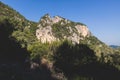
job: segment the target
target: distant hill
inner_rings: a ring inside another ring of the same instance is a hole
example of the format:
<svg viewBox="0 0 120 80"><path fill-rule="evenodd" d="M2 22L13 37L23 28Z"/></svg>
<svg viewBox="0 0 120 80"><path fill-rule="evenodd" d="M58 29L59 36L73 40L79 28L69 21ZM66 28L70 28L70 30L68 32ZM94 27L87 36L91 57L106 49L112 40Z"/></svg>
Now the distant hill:
<svg viewBox="0 0 120 80"><path fill-rule="evenodd" d="M115 48L120 48L120 46L114 45L110 45L110 47Z"/></svg>

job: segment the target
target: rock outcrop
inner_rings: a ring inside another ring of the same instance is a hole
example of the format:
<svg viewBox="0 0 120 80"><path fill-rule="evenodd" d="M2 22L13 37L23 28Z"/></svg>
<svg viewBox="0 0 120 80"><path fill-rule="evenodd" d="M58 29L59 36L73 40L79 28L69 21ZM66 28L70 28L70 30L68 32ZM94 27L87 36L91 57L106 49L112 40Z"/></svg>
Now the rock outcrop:
<svg viewBox="0 0 120 80"><path fill-rule="evenodd" d="M87 26L81 23L76 23L61 17L57 16L56 16L52 18L47 14L48 15L43 16L40 21L38 27L39 29L36 30L36 35L38 40L39 40L43 43L49 42L50 43L54 41L58 41L62 39L62 40L66 39L72 41L74 43L80 43L78 42L82 39L84 39L84 37L88 37L91 36L91 33L87 27Z"/></svg>
<svg viewBox="0 0 120 80"><path fill-rule="evenodd" d="M36 35L39 40L43 43L49 42L50 43L57 40L53 35L51 26L47 26L45 27L41 27L37 30L36 31Z"/></svg>

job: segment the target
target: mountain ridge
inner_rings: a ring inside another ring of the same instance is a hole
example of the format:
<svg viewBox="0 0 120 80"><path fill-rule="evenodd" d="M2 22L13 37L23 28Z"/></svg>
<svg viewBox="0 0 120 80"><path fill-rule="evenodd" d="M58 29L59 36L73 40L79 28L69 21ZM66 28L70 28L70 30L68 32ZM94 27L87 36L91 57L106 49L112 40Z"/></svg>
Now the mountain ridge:
<svg viewBox="0 0 120 80"><path fill-rule="evenodd" d="M110 47L115 48L120 48L120 46L116 45L110 45Z"/></svg>

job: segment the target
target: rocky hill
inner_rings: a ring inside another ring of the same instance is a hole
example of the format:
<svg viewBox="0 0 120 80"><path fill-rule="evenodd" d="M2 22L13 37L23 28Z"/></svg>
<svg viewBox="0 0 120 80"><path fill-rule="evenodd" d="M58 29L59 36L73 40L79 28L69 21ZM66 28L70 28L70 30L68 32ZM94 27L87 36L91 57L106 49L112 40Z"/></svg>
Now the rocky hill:
<svg viewBox="0 0 120 80"><path fill-rule="evenodd" d="M0 36L2 36L2 38L0 38L0 75L0 79L7 80L92 80L112 80L117 79L115 80L120 80L119 73L120 75L120 51L115 49L111 48L101 41L95 37L85 24L78 22L74 22L70 20L57 16L52 17L48 14L44 15L40 20L37 24L37 22L29 21L18 12L6 5L1 2L0 3Z"/></svg>
<svg viewBox="0 0 120 80"><path fill-rule="evenodd" d="M56 16L52 17L48 14L47 14L43 16L40 20L37 27L39 28L36 31L36 36L38 40L42 43L50 43L58 41L61 41L68 40L72 42L72 44L84 44L82 43L86 44L95 51L97 56L100 57L102 52L105 55L113 54L115 51L115 50L111 48L104 43L99 40L94 36L93 35L85 24L71 21L67 19L63 18L59 16Z"/></svg>
<svg viewBox="0 0 120 80"><path fill-rule="evenodd" d="M36 30L36 35L39 40L43 43L47 42L51 42L50 43L57 40L58 41L67 39L68 40L73 41L71 42L76 43L78 44L81 42L78 42L86 37L92 36L91 35L91 33L87 27L87 26L81 23L76 23L61 17L57 16L56 16L52 18L51 18L49 14L46 14L46 15L42 17L40 21L38 26L36 27L40 28Z"/></svg>

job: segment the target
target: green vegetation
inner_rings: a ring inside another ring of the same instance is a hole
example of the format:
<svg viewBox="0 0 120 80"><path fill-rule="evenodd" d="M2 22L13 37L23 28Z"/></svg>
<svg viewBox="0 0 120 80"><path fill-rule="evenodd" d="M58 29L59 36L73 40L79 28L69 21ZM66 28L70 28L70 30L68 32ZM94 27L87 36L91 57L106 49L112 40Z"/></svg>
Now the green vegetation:
<svg viewBox="0 0 120 80"><path fill-rule="evenodd" d="M107 54L111 54L115 52L115 50L114 50L108 46L106 45L95 37L93 36L89 36L91 37L86 37L85 39L80 41L82 44L86 44L92 49L95 51L97 56L100 57L102 52L103 53L106 55Z"/></svg>
<svg viewBox="0 0 120 80"><path fill-rule="evenodd" d="M59 46L54 53L53 57L55 69L56 73L57 72L65 73L64 74L67 78L69 80L102 80L100 79L107 80L111 80L115 78L119 79L119 70L113 65L109 62L105 62L104 59L104 58L103 54L99 60L96 58L99 58L95 55L96 53L85 44L78 44L74 45L70 42L69 41L65 41L60 45ZM98 71L97 73L95 72Z"/></svg>
<svg viewBox="0 0 120 80"><path fill-rule="evenodd" d="M28 51L32 52L31 53L31 59L35 59L40 58L50 53L49 44L43 44L39 42L37 42L33 44L28 46Z"/></svg>
<svg viewBox="0 0 120 80"><path fill-rule="evenodd" d="M12 35L10 35L17 39L18 43L19 41L20 43L23 47L27 47L27 45L35 41L36 40L35 33L35 32L37 28L36 25L37 27L37 23L30 21L27 20L21 15L19 13L8 6L4 5L1 1L0 4L0 20L8 20L10 24L14 25L13 26L13 30L14 28Z"/></svg>
<svg viewBox="0 0 120 80"><path fill-rule="evenodd" d="M54 34L57 38L63 39L63 36L68 35L70 35L69 30L65 25L61 25L60 27L60 23L55 23L57 24L53 24L52 29L52 30Z"/></svg>
<svg viewBox="0 0 120 80"><path fill-rule="evenodd" d="M62 20L59 22L52 25L52 30L55 36L56 37L60 39L63 39L64 36L68 37L68 36L72 35L73 32L76 32L77 33L77 31L76 28L74 27L77 24L73 22L66 23L65 20ZM71 27L73 31L71 33L69 27ZM67 35L67 36L66 35Z"/></svg>

